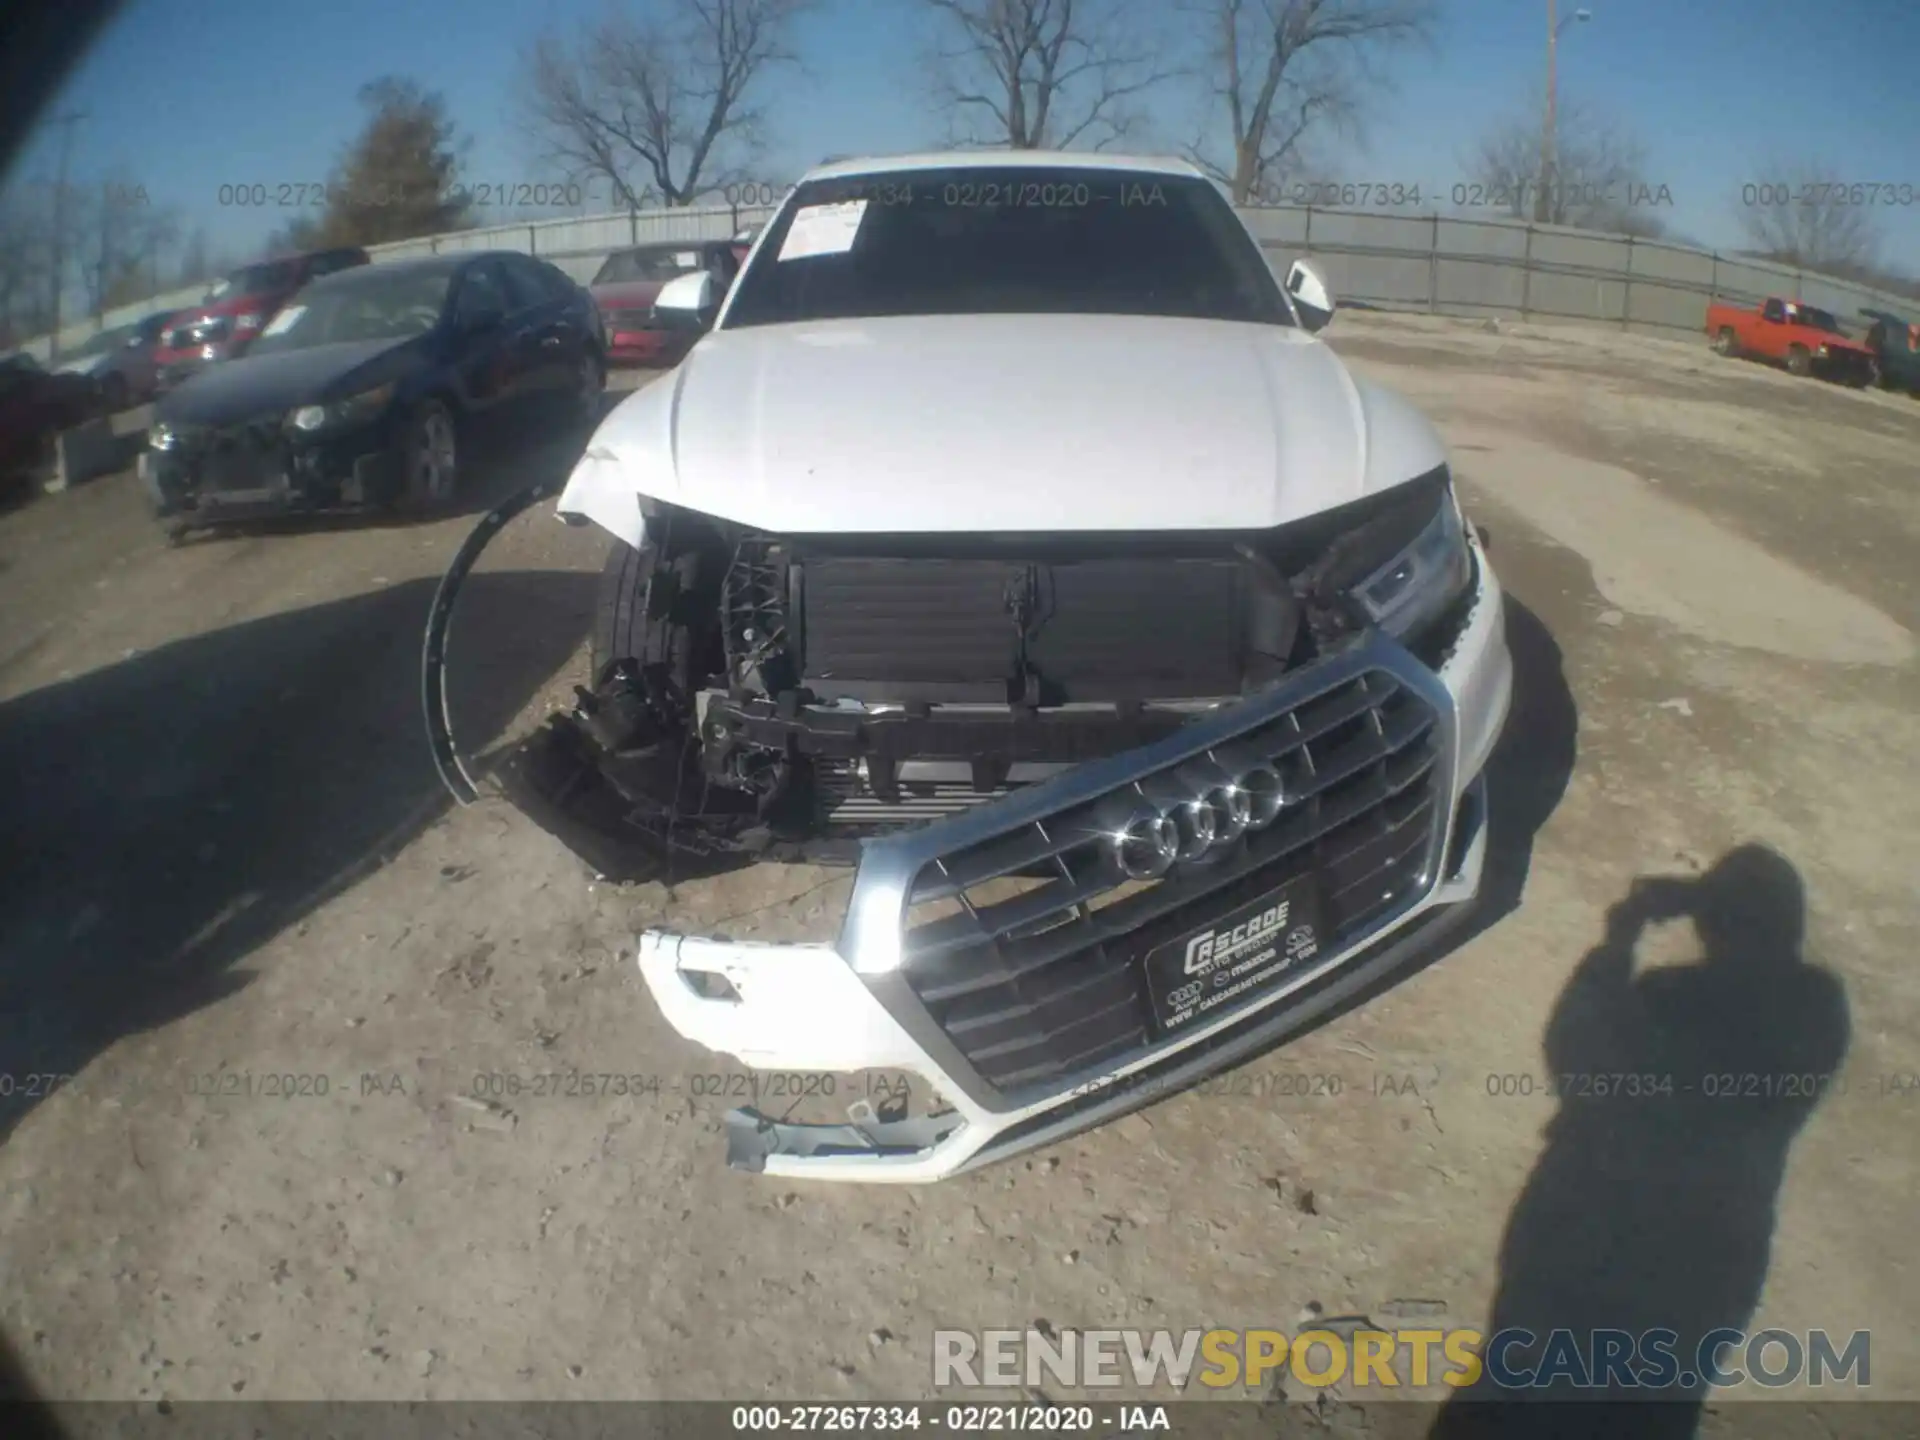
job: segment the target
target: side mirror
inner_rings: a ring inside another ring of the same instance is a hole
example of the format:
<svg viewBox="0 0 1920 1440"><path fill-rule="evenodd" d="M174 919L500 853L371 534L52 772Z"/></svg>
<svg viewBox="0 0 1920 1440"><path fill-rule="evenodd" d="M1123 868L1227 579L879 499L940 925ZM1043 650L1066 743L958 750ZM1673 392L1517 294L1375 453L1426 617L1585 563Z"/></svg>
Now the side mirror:
<svg viewBox="0 0 1920 1440"><path fill-rule="evenodd" d="M652 311L652 318L658 328L675 331L701 333L710 328L715 318L718 306L717 286L711 272L701 271L680 276L666 283L658 293Z"/></svg>
<svg viewBox="0 0 1920 1440"><path fill-rule="evenodd" d="M1318 267L1307 259L1293 261L1286 278L1285 288L1292 300L1302 327L1312 333L1324 328L1332 318L1336 305L1331 286Z"/></svg>

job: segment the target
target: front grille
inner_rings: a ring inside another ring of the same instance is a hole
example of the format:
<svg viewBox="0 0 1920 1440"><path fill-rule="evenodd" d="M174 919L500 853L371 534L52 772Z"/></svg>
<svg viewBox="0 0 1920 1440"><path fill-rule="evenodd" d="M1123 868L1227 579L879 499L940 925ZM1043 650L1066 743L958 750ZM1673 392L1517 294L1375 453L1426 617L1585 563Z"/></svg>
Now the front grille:
<svg viewBox="0 0 1920 1440"><path fill-rule="evenodd" d="M254 490L276 485L284 469L276 422L263 422L208 432L192 448L201 489L211 493Z"/></svg>
<svg viewBox="0 0 1920 1440"><path fill-rule="evenodd" d="M224 339L232 328L232 316L214 316L174 329L168 336L168 348L173 349L195 348Z"/></svg>
<svg viewBox="0 0 1920 1440"><path fill-rule="evenodd" d="M902 943L901 975L930 1018L990 1088L1004 1094L1062 1079L1142 1049L1155 1039L1144 965L1147 952L1303 876L1314 876L1320 895L1325 953L1347 948L1410 904L1430 875L1434 847L1444 830L1446 735L1435 707L1417 689L1384 668L1355 672L1209 750L1122 787L924 863L912 879ZM1127 882L1108 859L1103 839L1117 811L1149 795L1165 796L1177 775L1209 760L1231 774L1258 760L1272 764L1284 780L1287 802L1274 823L1155 881Z"/></svg>

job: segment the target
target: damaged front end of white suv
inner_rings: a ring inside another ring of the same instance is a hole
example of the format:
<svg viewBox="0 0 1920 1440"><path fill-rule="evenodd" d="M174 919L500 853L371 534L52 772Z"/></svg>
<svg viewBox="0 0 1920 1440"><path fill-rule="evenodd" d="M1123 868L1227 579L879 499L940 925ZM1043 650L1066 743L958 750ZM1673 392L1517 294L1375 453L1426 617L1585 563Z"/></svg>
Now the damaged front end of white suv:
<svg viewBox="0 0 1920 1440"><path fill-rule="evenodd" d="M780 946L648 931L638 966L665 1017L686 1037L762 1071L913 1073L944 1100L940 1109L812 1126L734 1111L728 1159L746 1169L890 1182L937 1179L1093 1125L1258 1052L1432 944L1477 892L1485 847L1483 771L1505 717L1512 683L1498 585L1460 511L1438 434L1400 397L1354 378L1314 333L1333 309L1318 273L1296 265L1285 295L1216 188L1180 164L1074 156L962 155L825 167L795 188L711 321L705 276L680 287L705 336L678 370L627 400L600 428L558 501L560 516L612 532L590 687L510 756L498 776L513 801L606 876L638 878L760 859L796 858L855 866L850 904L834 943ZM506 512L495 513L455 563L429 629L427 691L436 757L462 799L473 795L446 728L439 667L453 591Z"/></svg>

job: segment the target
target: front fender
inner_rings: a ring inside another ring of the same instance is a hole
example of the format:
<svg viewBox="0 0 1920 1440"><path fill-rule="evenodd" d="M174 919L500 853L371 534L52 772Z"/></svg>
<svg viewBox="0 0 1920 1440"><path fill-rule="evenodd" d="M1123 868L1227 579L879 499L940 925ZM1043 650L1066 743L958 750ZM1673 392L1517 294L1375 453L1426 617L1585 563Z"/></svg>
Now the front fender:
<svg viewBox="0 0 1920 1440"><path fill-rule="evenodd" d="M600 423L564 486L555 508L561 519L574 524L590 521L638 550L645 543L646 525L642 504L644 497L671 501L677 486L675 463L675 418L685 373L685 361L666 377L627 396Z"/></svg>

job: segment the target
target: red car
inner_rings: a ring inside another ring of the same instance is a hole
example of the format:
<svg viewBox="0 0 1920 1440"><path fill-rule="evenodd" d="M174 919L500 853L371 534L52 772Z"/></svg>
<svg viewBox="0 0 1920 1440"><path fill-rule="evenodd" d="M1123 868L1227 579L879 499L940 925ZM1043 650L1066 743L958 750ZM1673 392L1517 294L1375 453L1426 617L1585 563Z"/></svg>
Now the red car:
<svg viewBox="0 0 1920 1440"><path fill-rule="evenodd" d="M739 258L747 248L736 240L652 244L611 252L588 287L605 320L608 337L608 362L614 364L669 367L677 363L698 335L654 327L651 307L664 284L685 274L704 270L714 272L724 291L738 272Z"/></svg>
<svg viewBox="0 0 1920 1440"><path fill-rule="evenodd" d="M369 262L367 251L356 246L298 254L242 267L215 284L202 305L178 311L154 354L157 391L167 391L206 365L241 354L280 306L310 279Z"/></svg>

